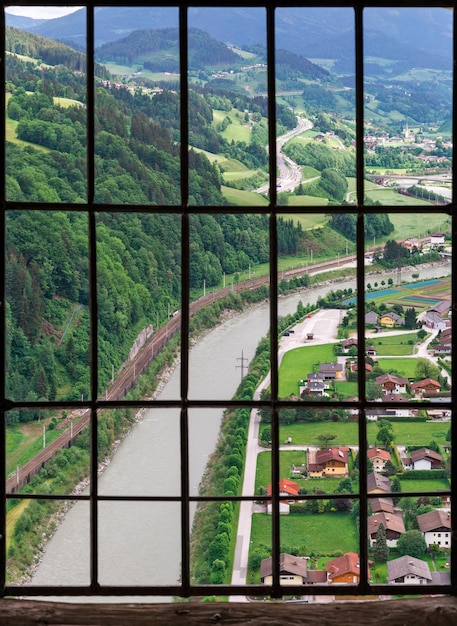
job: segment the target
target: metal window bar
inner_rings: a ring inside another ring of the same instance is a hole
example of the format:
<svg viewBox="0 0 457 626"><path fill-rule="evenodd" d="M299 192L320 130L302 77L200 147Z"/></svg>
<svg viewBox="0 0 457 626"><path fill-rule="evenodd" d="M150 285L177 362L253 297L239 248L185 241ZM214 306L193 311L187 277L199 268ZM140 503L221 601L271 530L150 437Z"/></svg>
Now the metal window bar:
<svg viewBox="0 0 457 626"><path fill-rule="evenodd" d="M88 199L86 205L57 205L60 210L86 212L88 217L91 319L91 400L82 402L40 402L39 408L61 408L79 406L91 410L91 491L89 496L79 494L71 499L90 502L91 581L89 586L35 587L6 585L6 502L14 494L6 493L5 461L1 465L2 498L1 527L1 578L2 596L92 595L115 596L151 595L188 596L215 594L222 595L270 595L275 598L307 591L321 595L334 594L334 588L316 585L311 587L281 585L279 563L280 545L279 502L279 409L297 407L293 403L278 399L278 358L276 347L278 324L277 215L287 213L287 209L277 206L276 177L275 10L289 4L280 2L266 4L253 1L249 5L265 8L267 37L270 189L270 204L264 212L270 217L270 340L272 376L270 401L254 402L188 400L189 368L189 219L191 214L218 213L260 213L257 207L226 208L214 207L188 207L188 96L187 3L161 2L155 6L179 6L181 76L180 80L181 118L181 206L134 207L135 211L146 213L176 213L181 215L182 239L182 306L181 350L182 354L180 401L109 401L98 398L96 214L106 212L124 212L128 207L94 204L95 177L94 168L94 6L124 6L124 3L84 2L87 9L87 161ZM268 406L272 413L272 500L273 504L272 549L274 560L272 586L193 585L191 581L189 544L190 528L189 504L215 500L236 502L259 500L258 496L224 496L211 498L189 495L189 471L188 412L189 408L226 407L258 408ZM179 407L181 414L181 495L164 497L105 496L98 493L97 459L97 411L103 407ZM123 587L100 585L98 578L98 503L109 501L179 502L181 506L182 582L174 586L135 586ZM357 326L359 346L365 346L364 310L364 217L370 213L403 212L396 207L371 208L364 205L364 146L363 9L378 6L379 2L354 2L337 4L354 8L355 28L357 183L357 294L358 312ZM362 477L358 493L352 497L360 502L360 547L361 581L358 585L338 586L338 595L362 595L393 592L393 586L369 585L368 580L367 514L369 498L365 481ZM365 410L375 405L364 400L365 380L365 367L359 367L359 399L354 405L359 411L360 474L363 478L367 475ZM15 209L30 210L43 208L43 204L8 202L6 198L4 174L1 181L2 215L0 237L5 250L7 211ZM451 555L451 586L427 585L427 593L455 593L457 588L457 558L453 541ZM37 408L37 402L12 402L6 398L4 373L1 378L1 411L4 421L6 413L13 408ZM15 494L14 498L67 500L68 496L47 496L43 494ZM1 362L5 364L5 309L3 305L0 348ZM394 7L425 7L437 5L419 1L414 3L396 2ZM198 2L198 6L245 6L245 2L213 3ZM452 218L452 234L456 233L454 201L445 210ZM401 593L420 594L424 589L405 584ZM5 426L0 432L0 449L6 450ZM454 257L452 263L452 292L457 284ZM456 528L457 516L456 506L451 508L452 528ZM5 16L2 10L2 45L5 50ZM0 279L5 294L5 268L0 264ZM457 97L454 89L453 126L455 130ZM346 208L329 207L328 212L352 212ZM301 7L323 6L320 2L302 2ZM454 455L452 462L452 476L456 476L457 460ZM3 55L1 73L5 84L5 60ZM309 207L309 213L322 212L321 207ZM452 501L456 490L453 480L450 491ZM406 495L423 496L423 492L410 491ZM0 136L5 147L5 125ZM427 209L417 208L417 214L427 214ZM305 499L316 500L322 496L308 495ZM454 58L457 58L457 44L454 36ZM41 2L27 2L28 6L40 6ZM456 375L456 365L452 362L452 374ZM333 407L349 405L331 402ZM454 11L454 34L457 19ZM448 2L448 6L455 7L455 2ZM5 93L1 99L5 108Z"/></svg>

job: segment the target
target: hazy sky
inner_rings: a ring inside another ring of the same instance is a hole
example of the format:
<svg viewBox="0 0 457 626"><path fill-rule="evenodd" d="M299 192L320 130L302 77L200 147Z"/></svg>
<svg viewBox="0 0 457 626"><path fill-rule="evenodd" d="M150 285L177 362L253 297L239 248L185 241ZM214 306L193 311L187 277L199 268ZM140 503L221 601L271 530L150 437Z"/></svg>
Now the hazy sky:
<svg viewBox="0 0 457 626"><path fill-rule="evenodd" d="M6 9L6 12L17 15L25 16L37 19L47 19L56 18L79 10L82 7L66 6L61 7L55 6L25 7L12 6Z"/></svg>

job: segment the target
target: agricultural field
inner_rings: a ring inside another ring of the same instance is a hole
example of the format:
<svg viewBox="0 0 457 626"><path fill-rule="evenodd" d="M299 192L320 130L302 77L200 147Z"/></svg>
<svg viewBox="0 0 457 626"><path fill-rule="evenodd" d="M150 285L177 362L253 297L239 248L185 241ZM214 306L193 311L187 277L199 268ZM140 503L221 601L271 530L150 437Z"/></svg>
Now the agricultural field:
<svg viewBox="0 0 457 626"><path fill-rule="evenodd" d="M414 344L418 338L414 334L404 333L406 334L395 335L376 338L376 337L369 339L369 343L376 348L377 356L400 356L411 355L413 354Z"/></svg>

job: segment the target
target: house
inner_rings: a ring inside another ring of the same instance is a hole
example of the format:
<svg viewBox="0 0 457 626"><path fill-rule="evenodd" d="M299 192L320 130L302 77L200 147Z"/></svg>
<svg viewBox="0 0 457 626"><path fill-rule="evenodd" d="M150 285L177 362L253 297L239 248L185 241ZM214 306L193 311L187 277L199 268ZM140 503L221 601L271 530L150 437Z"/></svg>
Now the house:
<svg viewBox="0 0 457 626"><path fill-rule="evenodd" d="M368 517L368 536L371 548L375 545L377 532L381 523L384 527L386 535L386 542L389 547L396 547L399 537L406 532L402 515L396 514L391 514L383 512L379 512Z"/></svg>
<svg viewBox="0 0 457 626"><path fill-rule="evenodd" d="M382 472L387 461L391 461L390 453L385 450L378 448L370 448L367 453L368 458L372 463L374 472Z"/></svg>
<svg viewBox="0 0 457 626"><path fill-rule="evenodd" d="M405 467L405 469L423 470L438 469L442 469L443 463L443 459L440 454L427 448L421 448L421 449L412 451L410 454L410 463L411 467Z"/></svg>
<svg viewBox="0 0 457 626"><path fill-rule="evenodd" d="M373 346L367 346L366 349L366 356L367 356L373 359L376 357L377 352L375 347Z"/></svg>
<svg viewBox="0 0 457 626"><path fill-rule="evenodd" d="M299 390L300 396L301 398L313 396L320 396L318 397L326 396L325 389L328 388L322 381L307 381L304 385L300 385Z"/></svg>
<svg viewBox="0 0 457 626"><path fill-rule="evenodd" d="M343 477L348 475L348 448L339 448L335 447L313 452L311 450L308 455L309 462L308 465L308 476L312 478L319 477L325 477L332 476Z"/></svg>
<svg viewBox="0 0 457 626"><path fill-rule="evenodd" d="M372 514L383 512L389 514L401 513L401 509L400 509L394 505L392 498L388 497L379 497L375 498L370 498L369 503L371 506L371 510Z"/></svg>
<svg viewBox="0 0 457 626"><path fill-rule="evenodd" d="M387 312L389 313L382 314L379 318L379 323L383 326L391 328L397 326L404 325L404 318L400 316L393 312Z"/></svg>
<svg viewBox="0 0 457 626"><path fill-rule="evenodd" d="M293 585L306 584L308 572L307 565L308 558L295 556L285 553L280 553L280 578L281 584L288 585ZM261 560L260 573L261 582L267 585L272 585L273 579L273 562L272 557Z"/></svg>
<svg viewBox="0 0 457 626"><path fill-rule="evenodd" d="M396 416L407 417L412 415L413 411L407 406L409 399L396 393L387 393L381 397L381 402L385 405L392 403L402 403L406 405L403 407L397 407L393 408L391 407L383 409L383 414L386 416Z"/></svg>
<svg viewBox="0 0 457 626"><path fill-rule="evenodd" d="M397 377L390 374L384 374L376 378L375 382L382 387L384 394L392 394L390 393L401 394L406 393L407 389L408 379L404 378Z"/></svg>
<svg viewBox="0 0 457 626"><path fill-rule="evenodd" d="M440 300L437 302L432 306L427 309L427 313L431 312L435 313L441 317L443 317L447 315L448 314L451 307L451 301L446 299L444 300Z"/></svg>
<svg viewBox="0 0 457 626"><path fill-rule="evenodd" d="M445 330L448 326L448 322L442 319L439 315L432 311L428 311L430 312L425 313L422 319L423 324L428 328L434 330Z"/></svg>
<svg viewBox="0 0 457 626"><path fill-rule="evenodd" d="M319 363L319 370L323 375L325 380L329 380L340 379L343 377L343 373L344 369L343 364L332 362L327 363Z"/></svg>
<svg viewBox="0 0 457 626"><path fill-rule="evenodd" d="M349 551L342 556L327 562L326 567L328 582L330 584L355 584L359 583L360 577L360 562L359 555Z"/></svg>
<svg viewBox="0 0 457 626"><path fill-rule="evenodd" d="M406 555L388 562L387 564L388 574L388 584L427 584L432 582L432 576L427 562L417 558Z"/></svg>
<svg viewBox="0 0 457 626"><path fill-rule="evenodd" d="M341 341L342 350L345 353L349 352L350 349L354 347L357 348L358 344L357 339L355 338L351 338Z"/></svg>
<svg viewBox="0 0 457 626"><path fill-rule="evenodd" d="M402 245L406 248L411 252L415 250L421 250L422 246L422 245L421 241L417 238L416 237L412 237L405 240L404 240Z"/></svg>
<svg viewBox="0 0 457 626"><path fill-rule="evenodd" d="M370 325L374 325L378 324L378 314L373 311L369 311L365 316L365 324Z"/></svg>
<svg viewBox="0 0 457 626"><path fill-rule="evenodd" d="M438 393L441 389L441 384L437 381L431 378L427 378L420 381L410 384L410 388L416 398L418 397L421 398L425 392L431 394Z"/></svg>
<svg viewBox="0 0 457 626"><path fill-rule="evenodd" d="M351 372L355 372L354 373L358 371L358 363L357 361L355 362L351 362L349 365ZM367 373L371 373L373 369L373 366L370 364L369 363L365 363L365 370Z"/></svg>
<svg viewBox="0 0 457 626"><path fill-rule="evenodd" d="M417 521L421 532L423 533L425 541L428 547L434 544L438 545L441 548L449 548L451 544L451 521L449 512L438 509L417 516Z"/></svg>
<svg viewBox="0 0 457 626"><path fill-rule="evenodd" d="M390 494L392 490L392 484L390 480L386 477L376 472L373 472L367 475L367 493L379 493Z"/></svg>
<svg viewBox="0 0 457 626"><path fill-rule="evenodd" d="M432 247L444 245L445 241L445 234L443 233L434 233L430 235L430 246Z"/></svg>
<svg viewBox="0 0 457 626"><path fill-rule="evenodd" d="M280 500L279 511L280 514L289 514L290 510L289 502L290 502L287 496L298 496L300 489L300 485L297 483L288 479L282 478L279 482L279 494L281 498L285 496L286 498ZM272 513L272 504L270 500L267 504L267 513L270 514ZM270 496L272 495L272 485L270 482L267 489L267 495Z"/></svg>
<svg viewBox="0 0 457 626"><path fill-rule="evenodd" d="M307 564L309 557L294 556L286 553L281 553L279 561L280 575L280 580L281 584L286 585L315 584L325 584L327 581L327 570L318 570L308 569ZM271 586L273 582L273 562L271 557L261 560L260 571L261 582Z"/></svg>

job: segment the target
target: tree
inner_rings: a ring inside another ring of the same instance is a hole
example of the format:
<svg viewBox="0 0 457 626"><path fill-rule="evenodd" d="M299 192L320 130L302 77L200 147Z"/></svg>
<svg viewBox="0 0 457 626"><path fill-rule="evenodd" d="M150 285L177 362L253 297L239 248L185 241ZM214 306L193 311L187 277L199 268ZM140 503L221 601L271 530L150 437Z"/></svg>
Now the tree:
<svg viewBox="0 0 457 626"><path fill-rule="evenodd" d="M370 381L371 382L367 382L366 389L366 394L367 400L371 401L382 398L383 393L382 386L374 382Z"/></svg>
<svg viewBox="0 0 457 626"><path fill-rule="evenodd" d="M415 310L412 306L411 308L407 308L405 312L405 320L404 325L406 329L412 329L416 328L417 324L417 319Z"/></svg>
<svg viewBox="0 0 457 626"><path fill-rule="evenodd" d="M431 378L435 380L439 378L441 373L440 368L427 359L420 356L416 361L416 368L415 373L416 377L420 379Z"/></svg>
<svg viewBox="0 0 457 626"><path fill-rule="evenodd" d="M386 533L384 525L381 523L378 528L376 534L376 540L375 544L373 548L373 552L375 559L378 563L383 563L387 562L389 554L389 548L387 544Z"/></svg>
<svg viewBox="0 0 457 626"><path fill-rule="evenodd" d="M397 550L402 555L408 555L413 557L420 558L426 553L427 547L426 542L420 530L410 530L400 536L397 543Z"/></svg>
<svg viewBox="0 0 457 626"><path fill-rule="evenodd" d="M383 471L387 476L392 476L396 474L397 470L397 468L393 465L392 461L389 460L385 463Z"/></svg>
<svg viewBox="0 0 457 626"><path fill-rule="evenodd" d="M330 432L324 432L317 436L316 439L325 447L327 447L330 441L334 440L336 438L336 434L334 434Z"/></svg>
<svg viewBox="0 0 457 626"><path fill-rule="evenodd" d="M376 437L376 441L387 448L391 446L394 437L392 424L386 420L381 420L380 424Z"/></svg>

